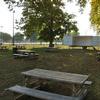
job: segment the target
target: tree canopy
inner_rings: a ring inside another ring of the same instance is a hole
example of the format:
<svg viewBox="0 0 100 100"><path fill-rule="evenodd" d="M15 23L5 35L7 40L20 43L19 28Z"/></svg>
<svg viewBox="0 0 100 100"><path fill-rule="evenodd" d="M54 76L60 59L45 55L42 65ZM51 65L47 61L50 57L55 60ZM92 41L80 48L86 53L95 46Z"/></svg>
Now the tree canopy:
<svg viewBox="0 0 100 100"><path fill-rule="evenodd" d="M94 30L95 28L100 35L100 0L91 0L91 10L90 17L91 23L94 28Z"/></svg>
<svg viewBox="0 0 100 100"><path fill-rule="evenodd" d="M14 40L17 42L22 42L24 39L24 35L19 32L17 32L14 36Z"/></svg>
<svg viewBox="0 0 100 100"><path fill-rule="evenodd" d="M0 32L0 42L11 42L12 40L12 38L10 34L2 32Z"/></svg>
<svg viewBox="0 0 100 100"><path fill-rule="evenodd" d="M87 2L89 2L91 6L90 17L91 24L95 30L96 30L99 35L100 33L100 0L76 0L76 2L80 5L80 7L84 8L86 6ZM72 1L74 0L69 0ZM77 1L78 1L79 2L77 2Z"/></svg>
<svg viewBox="0 0 100 100"><path fill-rule="evenodd" d="M90 19L91 23L94 28L95 29L96 29L99 34L100 32L100 19L99 21L100 17L100 0L76 0L77 4L81 5L79 6L83 8L84 8L88 1L89 3L90 1L91 6ZM70 1L74 1L72 0L67 0ZM7 0L9 1L11 0Z"/></svg>
<svg viewBox="0 0 100 100"><path fill-rule="evenodd" d="M79 0L81 3L79 3L81 7L83 7L84 8L87 3L87 2L90 2L90 5L91 5L91 11L90 11L90 21L91 21L91 24L95 30L97 31L98 34L100 34L100 0ZM81 4L82 3L82 4Z"/></svg>
<svg viewBox="0 0 100 100"><path fill-rule="evenodd" d="M62 10L64 6L63 0L20 0L20 3L16 3L18 4L22 3L23 7L23 13L22 11L23 18L22 16L21 21L20 23L24 25L20 28L24 30L25 35L30 36L33 32L38 33L39 40L40 39L41 39L45 41L47 41L51 44L48 46L52 46L54 40L56 35L59 35L60 38L63 37L64 34L68 34L73 32L73 31L77 33L78 29L76 25L76 22L72 20L74 17L74 15L63 12L63 10ZM8 4L10 0L6 0L6 1ZM12 9L12 5L10 8ZM12 3L14 3L14 0L13 1Z"/></svg>

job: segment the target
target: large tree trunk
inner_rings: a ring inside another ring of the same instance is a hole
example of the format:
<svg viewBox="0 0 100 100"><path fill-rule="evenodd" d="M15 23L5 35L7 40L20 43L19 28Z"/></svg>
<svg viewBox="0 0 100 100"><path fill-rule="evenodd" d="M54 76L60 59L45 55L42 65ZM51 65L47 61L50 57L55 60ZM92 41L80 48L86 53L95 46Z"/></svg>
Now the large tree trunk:
<svg viewBox="0 0 100 100"><path fill-rule="evenodd" d="M54 47L53 40L52 38L49 43L49 47Z"/></svg>
<svg viewBox="0 0 100 100"><path fill-rule="evenodd" d="M53 15L51 11L51 13L50 24L49 23L50 35L49 47L54 47L53 40L54 42L54 36L52 28L53 30L53 19L52 15Z"/></svg>

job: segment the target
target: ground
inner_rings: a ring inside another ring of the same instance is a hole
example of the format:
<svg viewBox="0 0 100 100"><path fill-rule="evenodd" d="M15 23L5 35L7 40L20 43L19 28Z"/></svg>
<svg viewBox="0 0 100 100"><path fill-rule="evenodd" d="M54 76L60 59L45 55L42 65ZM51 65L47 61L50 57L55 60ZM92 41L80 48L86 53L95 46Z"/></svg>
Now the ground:
<svg viewBox="0 0 100 100"><path fill-rule="evenodd" d="M33 60L23 59L14 59L12 55L12 51L11 50L7 51L0 51L0 100L13 100L12 97L14 97L8 94L10 93L4 93L3 95L3 90L7 88L16 84L20 84L23 85L24 83L24 78L21 74L22 71L25 71L36 68L41 68L45 69L61 71L75 73L84 74L88 74L90 75L89 80L93 81L93 83L89 89L89 93L86 100L100 100L100 61L97 61L96 58L96 51L90 49L88 50L83 50L79 48L71 49L64 47L63 49L60 45L58 48L58 49L52 52L47 52L45 48L40 46L34 46L33 50L35 50L38 54L39 52L39 59L37 60L31 59ZM56 87L55 88L56 90Z"/></svg>

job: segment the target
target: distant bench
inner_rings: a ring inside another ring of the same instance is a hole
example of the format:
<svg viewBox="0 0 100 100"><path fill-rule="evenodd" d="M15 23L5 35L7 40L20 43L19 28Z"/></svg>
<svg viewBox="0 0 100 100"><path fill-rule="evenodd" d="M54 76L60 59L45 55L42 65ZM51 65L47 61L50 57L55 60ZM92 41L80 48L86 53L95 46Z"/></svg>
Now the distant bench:
<svg viewBox="0 0 100 100"><path fill-rule="evenodd" d="M16 53L18 54L13 54L14 58L38 58L39 54L36 53L32 55L33 54L22 54L18 53L20 54Z"/></svg>
<svg viewBox="0 0 100 100"><path fill-rule="evenodd" d="M40 99L47 100L83 100L85 94L86 96L87 92L87 89L84 90L84 92L81 92L83 93L78 96L66 96L54 93L44 91L36 89L33 88L33 89L22 86L16 85L7 89L8 90L15 93L19 93L25 95L33 97Z"/></svg>
<svg viewBox="0 0 100 100"><path fill-rule="evenodd" d="M14 58L16 58L20 57L20 58L24 57L28 57L28 55L24 54L13 54Z"/></svg>

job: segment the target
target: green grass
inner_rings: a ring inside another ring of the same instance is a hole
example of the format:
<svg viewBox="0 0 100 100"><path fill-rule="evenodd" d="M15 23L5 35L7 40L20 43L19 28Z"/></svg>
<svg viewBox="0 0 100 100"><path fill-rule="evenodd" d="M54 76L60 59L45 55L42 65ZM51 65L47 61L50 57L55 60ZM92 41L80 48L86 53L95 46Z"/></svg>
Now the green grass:
<svg viewBox="0 0 100 100"><path fill-rule="evenodd" d="M13 100L11 94L9 96L9 93L5 94L2 94L2 93L4 89L14 85L16 84L20 84L23 85L24 83L24 78L21 74L22 71L25 71L36 68L41 68L45 69L61 71L75 73L85 74L89 74L90 75L89 79L94 82L93 83L89 89L90 92L89 93L87 97L87 100L100 100L100 61L99 63L96 59L96 52L90 49L90 50L73 49L69 49L65 47L61 48L62 47L58 46L58 50L54 52L45 52L45 48L40 46L33 46L34 48L33 50L37 51L39 54L39 59L37 60L19 59L13 59L12 53L11 51L3 52L0 51L0 100ZM32 47L28 48L31 49L32 49ZM55 88L56 90L56 87Z"/></svg>

